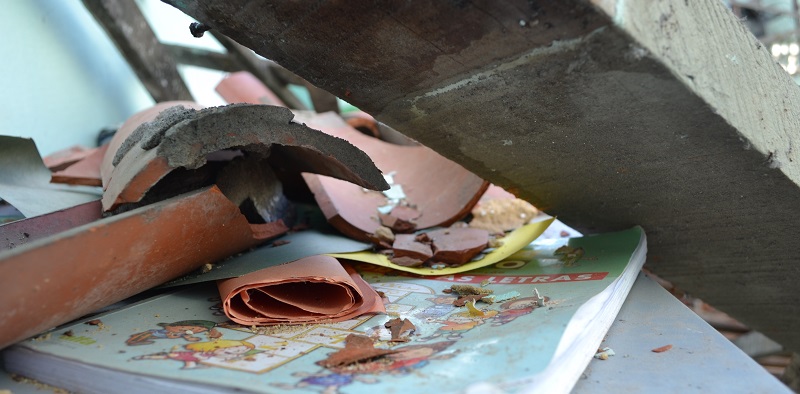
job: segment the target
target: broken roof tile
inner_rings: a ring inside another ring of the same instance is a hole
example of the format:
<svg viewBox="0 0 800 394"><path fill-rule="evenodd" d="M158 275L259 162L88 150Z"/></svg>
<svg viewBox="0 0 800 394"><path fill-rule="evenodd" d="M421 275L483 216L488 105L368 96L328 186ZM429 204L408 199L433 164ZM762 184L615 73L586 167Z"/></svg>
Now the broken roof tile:
<svg viewBox="0 0 800 394"><path fill-rule="evenodd" d="M431 231L427 233L433 242L434 250L433 260L451 265L460 265L465 264L487 247L489 240L489 235L486 230L470 228L449 228Z"/></svg>
<svg viewBox="0 0 800 394"><path fill-rule="evenodd" d="M188 108L200 109L202 106L196 103L189 101L168 101L159 103L151 107L143 110L129 117L116 132L109 143L108 152L112 153L105 156L101 164L101 171L103 187L106 188L110 180L112 171L115 166L113 163L114 157L127 138L143 123L152 121L163 111L169 108L177 106L182 106Z"/></svg>
<svg viewBox="0 0 800 394"><path fill-rule="evenodd" d="M225 149L236 148L270 158L272 163L278 162L297 172L312 172L336 177L367 188L382 189L389 188L368 156L345 141L319 132L291 121L294 116L287 108L261 105L235 104L226 106L202 109L198 111L186 111L178 114L183 120L177 122L172 117L174 111L167 111L168 116L164 118L157 117L141 126L150 130L131 131L129 138L141 137L141 141L129 141L117 144L117 149L126 149L116 165L109 163L108 158L117 154L113 144L109 149L103 167L112 167L103 198L104 210L110 210L124 203L133 203L141 201L149 190L170 173L178 168L193 170L202 167L207 161L206 155Z"/></svg>
<svg viewBox="0 0 800 394"><path fill-rule="evenodd" d="M252 74L246 71L239 71L227 75L217 86L215 91L229 103L239 103L262 104L286 107L285 103L273 92Z"/></svg>
<svg viewBox="0 0 800 394"><path fill-rule="evenodd" d="M98 148L92 148L76 145L52 153L42 158L43 161L46 167L55 172L62 170L86 157L95 151Z"/></svg>
<svg viewBox="0 0 800 394"><path fill-rule="evenodd" d="M251 226L239 211L217 188L212 186L96 221L41 239L37 242L0 253L0 284L4 297L0 297L0 348L123 299L187 273L202 266L254 246L264 240L255 238Z"/></svg>
<svg viewBox="0 0 800 394"><path fill-rule="evenodd" d="M404 146L391 144L363 134L355 130L334 113L307 115L303 120L308 126L347 140L368 154L385 174L393 173L393 183L402 186L405 194L405 203L415 207L418 213L413 222L418 229L449 225L466 215L476 203L488 186L487 182L428 148L423 146ZM378 208L387 205L387 197L381 193L365 191L358 187L326 177L309 174L303 175L329 222L341 232L355 239L369 241L369 237L380 225Z"/></svg>
<svg viewBox="0 0 800 394"><path fill-rule="evenodd" d="M65 168L52 174L51 183L60 183L77 185L96 186L102 186L102 178L100 169L103 159L108 148L108 143L98 148L93 149L90 154Z"/></svg>
<svg viewBox="0 0 800 394"><path fill-rule="evenodd" d="M424 261L433 257L433 251L430 245L417 241L415 234L396 234L392 247L395 257L409 257Z"/></svg>

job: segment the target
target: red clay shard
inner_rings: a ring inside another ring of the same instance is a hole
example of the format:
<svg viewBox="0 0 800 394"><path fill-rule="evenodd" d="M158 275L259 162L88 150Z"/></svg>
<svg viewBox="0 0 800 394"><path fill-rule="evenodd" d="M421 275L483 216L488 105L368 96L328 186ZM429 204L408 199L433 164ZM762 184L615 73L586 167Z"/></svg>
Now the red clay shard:
<svg viewBox="0 0 800 394"><path fill-rule="evenodd" d="M370 191L331 178L304 173L304 178L329 222L340 231L349 237L369 242L371 234L381 225L379 207L394 209L402 205L413 206L418 213L414 219L407 220L418 230L439 226L448 226L468 213L486 189L489 183L426 147L394 145L365 135L355 130L334 113L307 115L304 120L308 126L347 140L368 154L384 174L393 174L393 183L402 187L404 197L402 202L394 203L382 193Z"/></svg>
<svg viewBox="0 0 800 394"><path fill-rule="evenodd" d="M425 261L433 257L433 251L430 245L416 240L416 236L412 234L397 234L393 243L392 246L395 258L404 257L408 257L420 260Z"/></svg>
<svg viewBox="0 0 800 394"><path fill-rule="evenodd" d="M44 163L47 168L54 172L62 170L81 160L94 152L98 148L90 148L78 145L76 145L52 153L42 158Z"/></svg>
<svg viewBox="0 0 800 394"><path fill-rule="evenodd" d="M101 165L108 148L108 143L93 150L90 154L76 162L61 170L53 173L51 179L51 183L60 183L77 185L96 186L102 186Z"/></svg>
<svg viewBox="0 0 800 394"><path fill-rule="evenodd" d="M229 103L240 103L261 104L286 107L285 103L273 92L252 74L246 71L239 71L227 75L217 86L215 91Z"/></svg>
<svg viewBox="0 0 800 394"><path fill-rule="evenodd" d="M489 240L489 235L487 231L481 229L465 228L450 228L446 229L436 230L427 233L433 243L434 250L434 254L432 258L434 261L456 266L465 264L487 247Z"/></svg>

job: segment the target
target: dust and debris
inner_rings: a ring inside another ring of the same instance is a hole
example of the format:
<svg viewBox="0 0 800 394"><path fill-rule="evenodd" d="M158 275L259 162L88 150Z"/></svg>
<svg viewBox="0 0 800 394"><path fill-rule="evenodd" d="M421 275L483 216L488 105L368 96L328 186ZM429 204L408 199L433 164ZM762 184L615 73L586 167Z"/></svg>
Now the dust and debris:
<svg viewBox="0 0 800 394"><path fill-rule="evenodd" d="M474 300L471 302L466 303L466 306L469 312L469 316L485 317L486 313L482 310L476 307L475 302Z"/></svg>
<svg viewBox="0 0 800 394"><path fill-rule="evenodd" d="M41 390L44 391L44 390L52 392L55 394L71 394L67 390L44 383L41 382L35 379L30 378L14 373L10 374L12 379L16 382L21 383L30 384L36 387L37 391Z"/></svg>
<svg viewBox="0 0 800 394"><path fill-rule="evenodd" d="M207 264L204 264L201 270L201 273L204 274L209 272L213 270L214 266L214 265L210 263L205 263Z"/></svg>
<svg viewBox="0 0 800 394"><path fill-rule="evenodd" d="M655 353L662 353L670 350L673 346L670 344L663 346L652 349L651 351Z"/></svg>
<svg viewBox="0 0 800 394"><path fill-rule="evenodd" d="M610 347L605 347L601 349L598 349L595 355L594 354L594 358L602 360L607 360L610 356L614 356L615 352Z"/></svg>
<svg viewBox="0 0 800 394"><path fill-rule="evenodd" d="M394 242L395 236L391 229L385 226L381 226L376 229L374 233L375 237L382 241L389 242Z"/></svg>
<svg viewBox="0 0 800 394"><path fill-rule="evenodd" d="M632 62L641 60L649 55L649 51L646 49L637 45L631 44L628 51L624 55L624 57L627 61Z"/></svg>
<svg viewBox="0 0 800 394"><path fill-rule="evenodd" d="M521 295L518 291L511 291L506 293L497 295L488 295L481 298L480 301L488 304L497 303L508 301L517 298Z"/></svg>
<svg viewBox="0 0 800 394"><path fill-rule="evenodd" d="M48 332L48 333L37 336L32 339L35 341L47 341L51 339L52 333Z"/></svg>
<svg viewBox="0 0 800 394"><path fill-rule="evenodd" d="M472 210L473 219L469 222L470 227L483 229L493 234L502 234L519 228L531 221L540 212L535 207L526 201L518 198L509 199L505 198L503 199L494 199L479 203Z"/></svg>
<svg viewBox="0 0 800 394"><path fill-rule="evenodd" d="M560 247L554 252L554 256L559 256L559 260L563 262L566 267L574 266L584 255L585 251L582 247L576 248L571 247L566 245Z"/></svg>
<svg viewBox="0 0 800 394"><path fill-rule="evenodd" d="M272 247L277 247L289 244L292 242L288 240L277 240L273 242L272 243Z"/></svg>
<svg viewBox="0 0 800 394"><path fill-rule="evenodd" d="M448 293L455 293L459 295L485 295L492 294L495 290L482 288L470 285L462 284L454 284L448 289L444 289L443 292Z"/></svg>
<svg viewBox="0 0 800 394"><path fill-rule="evenodd" d="M503 246L504 244L502 240L492 237L490 237L488 243L488 248L491 249L495 249Z"/></svg>
<svg viewBox="0 0 800 394"><path fill-rule="evenodd" d="M538 307L543 307L544 305L544 297L541 296L537 288L535 288L533 289L534 295L535 299L536 298Z"/></svg>
<svg viewBox="0 0 800 394"><path fill-rule="evenodd" d="M473 303L473 304L477 301L483 301L488 296L484 295L477 295L471 294L473 295L465 295L460 297L453 301L453 305L457 307L462 307L469 303ZM493 303L490 301L486 303Z"/></svg>
<svg viewBox="0 0 800 394"><path fill-rule="evenodd" d="M83 324L94 326L96 326L99 331L101 331L105 330L109 328L99 319L94 319L86 322Z"/></svg>
<svg viewBox="0 0 800 394"><path fill-rule="evenodd" d="M74 334L73 330L66 330L62 335L69 337L73 337L74 335Z"/></svg>
<svg viewBox="0 0 800 394"><path fill-rule="evenodd" d="M213 328L207 332L207 337L210 339L217 339L222 338L223 335L221 331L220 331L215 328Z"/></svg>
<svg viewBox="0 0 800 394"><path fill-rule="evenodd" d="M263 326L259 326L253 325L249 327L250 331L254 334L261 335L267 335L284 334L304 331L307 330L307 324L293 325L277 324L279 325Z"/></svg>

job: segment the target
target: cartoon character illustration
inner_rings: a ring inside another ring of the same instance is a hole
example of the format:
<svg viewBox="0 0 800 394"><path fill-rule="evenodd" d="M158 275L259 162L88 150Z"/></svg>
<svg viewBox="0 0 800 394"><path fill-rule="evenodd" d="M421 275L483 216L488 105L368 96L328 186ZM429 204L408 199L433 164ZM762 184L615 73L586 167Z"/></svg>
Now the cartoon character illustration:
<svg viewBox="0 0 800 394"><path fill-rule="evenodd" d="M152 344L155 339L177 339L182 338L187 341L193 342L201 341L200 337L194 335L209 331L215 327L216 323L211 321L203 320L184 320L171 323L157 323L162 329L153 329L143 332L132 334L126 342L127 345L132 346Z"/></svg>
<svg viewBox="0 0 800 394"><path fill-rule="evenodd" d="M322 394L337 394L339 388L346 386L356 381L369 384L377 383L379 381L372 377L365 376L349 373L341 374L324 370L317 373L311 374L303 372L296 372L291 375L302 379L295 384L277 383L271 383L270 385L287 390L306 389L319 389Z"/></svg>
<svg viewBox="0 0 800 394"><path fill-rule="evenodd" d="M476 316L471 314L467 309L466 311L454 313L448 316L444 320L438 321L443 325L438 328L436 332L429 336L424 338L420 338L419 341L427 341L435 339L445 335L448 340L457 340L463 337L463 333L472 329L477 326L484 324L485 321L494 317L500 313L496 310L486 310L482 316Z"/></svg>
<svg viewBox="0 0 800 394"><path fill-rule="evenodd" d="M500 326L511 322L524 315L530 314L533 310L537 308L537 297L526 297L522 298L519 298L508 301L500 305L500 312L492 320L491 326ZM544 300L548 300L546 296Z"/></svg>
<svg viewBox="0 0 800 394"><path fill-rule="evenodd" d="M185 350L163 352L147 355L137 356L132 359L137 360L171 360L180 361L184 363L181 369L192 369L209 367L206 365L202 365L203 362L212 359L226 361L232 361L242 359L259 352L252 343L246 341L234 340L224 340L223 339L206 342L197 342L184 345Z"/></svg>
<svg viewBox="0 0 800 394"><path fill-rule="evenodd" d="M340 388L344 387L354 382L360 382L370 384L380 382L374 375L385 373L396 375L403 375L412 373L428 364L430 360L436 360L453 358L453 354L438 354L452 345L456 341L444 341L440 342L403 346L395 349L399 351L376 359L357 364L355 368L351 366L339 367L321 371L314 374L298 372L292 375L302 379L293 385L272 382L272 386L290 390L303 388L310 389L319 389L322 394L333 394L338 393Z"/></svg>
<svg viewBox="0 0 800 394"><path fill-rule="evenodd" d="M432 305L420 310L416 311L413 316L420 319L430 320L442 317L453 311L456 307L452 304L458 297L450 296L440 296L426 299L434 304Z"/></svg>

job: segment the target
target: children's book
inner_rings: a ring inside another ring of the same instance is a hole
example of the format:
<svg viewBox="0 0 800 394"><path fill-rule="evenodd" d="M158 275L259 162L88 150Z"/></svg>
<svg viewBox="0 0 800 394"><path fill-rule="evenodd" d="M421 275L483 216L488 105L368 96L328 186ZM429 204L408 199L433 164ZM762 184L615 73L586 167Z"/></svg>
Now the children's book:
<svg viewBox="0 0 800 394"><path fill-rule="evenodd" d="M646 257L645 233L638 227L626 231L568 239L539 240L495 265L467 272L438 276L419 276L363 263L352 263L367 282L386 297L387 314L368 315L337 323L287 326L247 327L230 322L222 312L217 287L208 283L193 284L99 316L80 321L10 347L2 352L6 370L72 391L84 393L128 392L251 393L317 392L321 393L428 392L529 392L568 393L600 346ZM350 333L374 338L376 348L391 350L353 364L333 366L322 361L343 348ZM399 336L385 326L397 317L414 325ZM459 297L459 291L476 292L479 297Z"/></svg>

